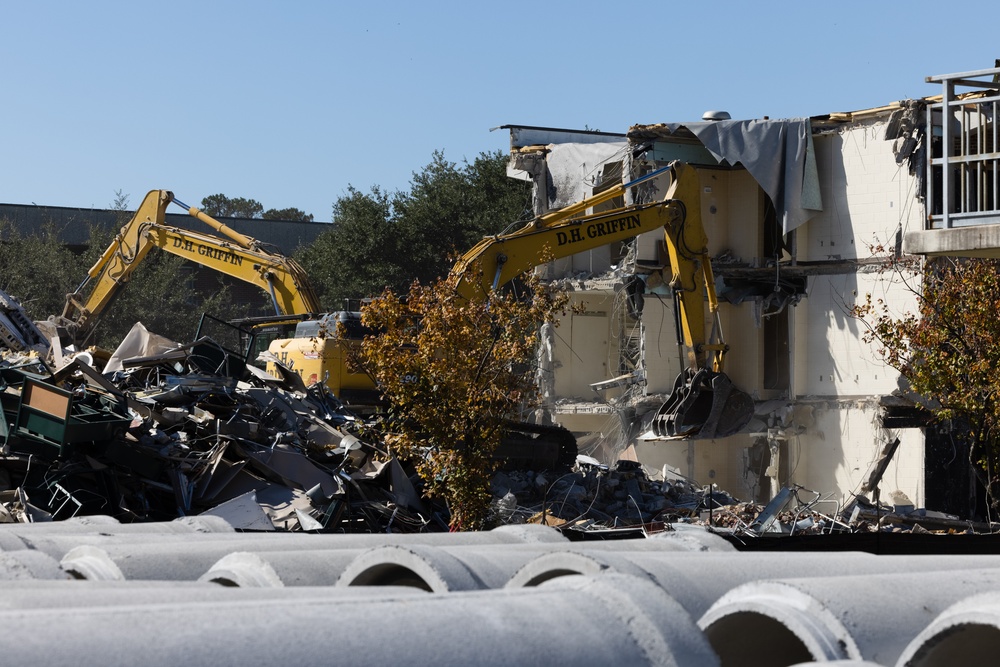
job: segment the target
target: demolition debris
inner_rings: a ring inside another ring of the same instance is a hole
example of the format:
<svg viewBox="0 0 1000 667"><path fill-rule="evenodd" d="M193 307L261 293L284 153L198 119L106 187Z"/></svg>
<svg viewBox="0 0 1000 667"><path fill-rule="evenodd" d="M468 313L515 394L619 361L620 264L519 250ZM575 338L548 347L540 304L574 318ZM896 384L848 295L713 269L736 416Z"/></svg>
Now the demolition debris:
<svg viewBox="0 0 1000 667"><path fill-rule="evenodd" d="M371 423L350 412L321 382L307 387L299 376L277 364L283 376L274 377L247 362L244 356L205 336L182 346L136 325L111 356L98 362L92 352L59 351L58 364L47 359L47 339L12 298L0 292L0 406L0 522L39 522L91 515L108 515L122 522L167 521L181 516L214 515L243 530L340 532L424 532L448 530L448 508L423 496L420 479L407 464L390 456L370 434ZM637 461L623 460L609 466L576 452L570 435L558 451L548 451L527 431L508 448L507 464L493 478L493 524L542 523L575 534L603 531L657 531L677 522L700 524L741 537L883 531L990 532L990 528L909 506L888 506L859 497L844 510L825 514L818 509L827 500L798 487L784 489L766 506L741 502L713 486L703 486L665 470L663 479L652 480Z"/></svg>

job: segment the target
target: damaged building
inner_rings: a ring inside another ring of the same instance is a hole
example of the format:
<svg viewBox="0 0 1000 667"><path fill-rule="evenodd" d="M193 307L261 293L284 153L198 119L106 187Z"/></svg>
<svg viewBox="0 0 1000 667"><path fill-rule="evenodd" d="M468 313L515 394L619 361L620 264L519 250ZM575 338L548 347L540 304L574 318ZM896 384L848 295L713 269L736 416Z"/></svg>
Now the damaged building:
<svg viewBox="0 0 1000 667"><path fill-rule="evenodd" d="M992 221L997 216L995 160L988 159L996 132L996 91L989 88L997 69L934 78L944 86L944 96L894 102L875 108L792 119L732 120L726 112L708 112L700 121L633 125L624 134L508 125L511 145L509 175L532 182L536 215L564 207L678 161L696 166L700 180L700 209L719 301L718 320L727 350L725 371L735 386L752 396L755 416L740 433L707 441L659 438L652 421L683 367L678 343L674 291L669 284L669 262L662 229L554 261L538 270L544 279L568 291L574 308L549 330L539 355L539 378L546 409L541 417L576 432L583 452L613 458L630 447L648 469L670 471L763 503L784 486L797 485L822 492L833 506L864 490L872 470L880 466L883 489L918 507L936 499L952 481L927 481L924 439L943 436L920 429L926 424L901 385L899 373L883 363L872 346L862 340L864 324L849 314L857 299L874 293L899 313L915 310L916 295L883 267L886 259L902 252L931 254L958 243L931 235L964 232L950 228ZM665 175L602 207L627 206L663 197L669 182ZM942 168L941 145L956 146L948 168ZM966 232L964 251L984 245ZM926 218L942 232L925 232ZM950 477L961 477L961 460ZM891 460L878 460L891 449Z"/></svg>

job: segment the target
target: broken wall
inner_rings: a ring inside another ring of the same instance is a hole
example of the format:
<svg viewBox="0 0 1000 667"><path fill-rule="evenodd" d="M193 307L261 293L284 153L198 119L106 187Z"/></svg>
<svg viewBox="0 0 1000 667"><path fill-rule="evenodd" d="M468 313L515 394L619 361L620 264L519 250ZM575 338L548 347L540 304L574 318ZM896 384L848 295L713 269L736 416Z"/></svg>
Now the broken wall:
<svg viewBox="0 0 1000 667"><path fill-rule="evenodd" d="M815 424L794 437L803 454L796 482L819 491L837 490L842 496L854 491L887 440L898 434L902 441L883 484L887 490L901 490L917 503L923 504L923 433L916 428L890 433L883 431L876 397L893 393L899 386L899 373L881 361L874 344L864 342L865 325L849 315L850 308L867 294L885 301L897 315L917 310L916 297L896 275L878 270L887 253L893 252L898 230L919 229L923 215L917 180L908 173L906 165L897 166L889 142L883 140L887 117L862 121L814 136L814 142L825 209L797 231L797 260L803 265L816 267L808 279L808 294L794 307L792 340L793 396L804 405L823 398L836 399L820 403Z"/></svg>
<svg viewBox="0 0 1000 667"><path fill-rule="evenodd" d="M582 400L593 400L594 394L589 384L610 378L617 374L614 363L617 358L617 351L611 325L615 307L614 292L588 290L569 292L568 312L560 317L554 331L553 351L554 391L556 399L572 398Z"/></svg>
<svg viewBox="0 0 1000 667"><path fill-rule="evenodd" d="M894 250L897 233L921 224L923 212L917 180L895 162L891 143L883 139L889 115L876 113L838 126L828 122L813 136L824 209L796 230L783 266L806 279L806 293L799 302L767 316L756 301L720 305L720 318L729 348L726 371L736 386L749 392L764 410L749 432L711 442L638 441L639 459L655 470L666 464L703 484L713 483L759 501L784 484L799 484L842 502L848 500L892 433L882 430L877 398L898 389L898 373L881 362L872 345L863 341L864 326L848 314L857 298L871 291L901 313L915 305L913 295L890 275L877 272L883 258L872 254L875 245ZM588 312L558 329L559 349L553 370L556 402L563 402L554 418L575 432L602 422L605 432L615 416L607 410L581 410L584 404L601 405L588 384L617 376L616 356L628 347L616 335L619 325L615 299L622 277L615 286L587 288ZM743 169L702 168L702 215L717 276L726 265L756 269L771 266L765 254L765 229L774 213L756 181ZM640 343L647 396L668 392L680 367L670 291L653 273L646 276ZM901 490L919 505L923 502L923 436L916 429L898 432L902 443L886 477L884 490ZM667 264L661 234L653 231L638 238L636 250L640 271ZM583 166L573 163L568 179L579 184ZM782 375L773 373L777 364L789 369ZM569 264L575 270L588 270L584 264ZM662 196L666 183L657 182Z"/></svg>

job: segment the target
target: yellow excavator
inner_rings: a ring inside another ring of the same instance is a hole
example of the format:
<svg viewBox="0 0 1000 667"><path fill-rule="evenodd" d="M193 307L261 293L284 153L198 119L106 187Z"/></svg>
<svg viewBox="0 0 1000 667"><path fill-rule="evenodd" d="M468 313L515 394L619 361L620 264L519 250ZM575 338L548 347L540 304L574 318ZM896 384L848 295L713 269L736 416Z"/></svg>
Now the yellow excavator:
<svg viewBox="0 0 1000 667"><path fill-rule="evenodd" d="M696 168L677 161L671 165L567 207L539 216L515 232L485 238L457 261L452 270L460 294L471 300L487 299L490 292L540 264L662 228L670 260L670 284L675 294L679 338L686 350L686 367L675 380L673 391L654 417L653 432L662 438L712 438L728 436L744 428L754 414L751 396L735 388L723 369L728 346L723 339L706 235L700 217L700 187ZM303 269L293 260L263 248L261 244L175 198L170 191L155 190L148 193L131 221L125 225L74 294L69 295L58 323L68 328L77 342L85 341L104 310L150 250L155 247L261 287L271 295L277 314L319 314L322 309ZM348 363L349 350L364 334L357 313L339 312L299 322L295 338L274 340L268 351L308 382L321 381L350 406L372 405L377 390L369 376L352 371ZM672 180L663 200L586 215L588 210L666 172ZM172 201L229 240L165 225L165 210ZM82 293L93 284L85 298Z"/></svg>
<svg viewBox="0 0 1000 667"><path fill-rule="evenodd" d="M294 260L265 248L262 243L235 230L194 207L190 207L176 199L171 191L153 190L146 195L133 217L120 231L91 269L75 293L68 295L61 316L53 318L57 325L64 327L79 346L87 340L115 295L124 286L150 250L157 248L257 286L269 293L277 314L312 314L321 312L320 303L303 269ZM182 229L165 224L167 207L172 203L182 206L189 214L228 238Z"/></svg>
<svg viewBox="0 0 1000 667"><path fill-rule="evenodd" d="M697 170L691 165L676 161L669 166L559 210L542 215L515 232L484 239L456 262L451 273L458 276L458 291L468 299L485 299L492 291L543 262L570 255L662 228L670 262L670 276L663 276L675 295L678 336L686 351L686 366L676 379L671 394L654 416L652 428L657 437L700 439L724 437L741 431L753 417L754 405L751 396L735 387L723 369L728 346L723 337L706 233L701 220L701 191ZM664 199L652 203L622 207L586 216L586 210L622 195L627 190L666 173L672 177Z"/></svg>

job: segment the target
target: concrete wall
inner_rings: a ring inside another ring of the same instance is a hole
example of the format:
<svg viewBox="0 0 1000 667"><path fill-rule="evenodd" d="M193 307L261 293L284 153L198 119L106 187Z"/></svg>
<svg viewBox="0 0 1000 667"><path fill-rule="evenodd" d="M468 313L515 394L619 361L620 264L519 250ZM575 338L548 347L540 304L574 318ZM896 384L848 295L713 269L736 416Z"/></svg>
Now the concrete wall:
<svg viewBox="0 0 1000 667"><path fill-rule="evenodd" d="M807 295L794 309L794 342L793 346L794 392L796 396L854 397L888 394L898 388L899 373L884 364L878 356L876 344L864 342L865 325L848 314L857 299L869 293L890 302L895 313L916 309L916 296L889 274L851 273L838 275L816 275L809 278Z"/></svg>
<svg viewBox="0 0 1000 667"><path fill-rule="evenodd" d="M917 198L919 193L916 179L908 174L906 165L898 166L892 152L892 142L883 140L887 120L857 122L838 131L815 135L814 142L824 209L798 230L797 257L799 261L850 259L869 259L873 256L870 247L874 243L887 244L891 248L900 225L904 231L922 229L923 206Z"/></svg>
<svg viewBox="0 0 1000 667"><path fill-rule="evenodd" d="M879 271L875 264L894 248L897 230L917 229L921 224L924 208L916 198L917 182L904 167L897 166L888 142L882 140L886 121L870 121L814 137L825 210L797 231L797 254L799 262L831 262L851 259L868 266L845 263L840 273L810 275L807 296L793 309L793 394L799 405L812 407L813 423L800 426L803 432L790 439L798 459L793 478L795 482L824 493L836 492L845 498L859 487L884 444L898 434L902 442L883 484L883 491L900 489L919 505L923 502L923 433L913 428L889 434L880 428L876 397L891 393L899 387L899 373L882 362L877 353L877 343L864 342L865 325L849 315L850 308L867 294L885 301L896 316L916 310L916 297L895 273ZM823 396L835 400L815 402Z"/></svg>
<svg viewBox="0 0 1000 667"><path fill-rule="evenodd" d="M594 394L589 384L607 379L616 375L617 348L611 326L615 305L614 293L601 291L574 291L569 294L570 300L566 314L560 318L554 332L553 359L556 398L574 398L593 401Z"/></svg>
<svg viewBox="0 0 1000 667"><path fill-rule="evenodd" d="M881 485L883 499L888 499L889 493L896 490L904 492L918 507L924 502L923 433L918 429L885 430L880 427L878 411L874 400L842 401L812 403L800 402L799 406L811 409L811 416L802 409L800 419L808 424L803 433L788 436L791 471L790 480L824 494L834 494L836 499L847 502L852 492L858 492L878 458L885 443L896 437L900 438L900 445L883 478Z"/></svg>

